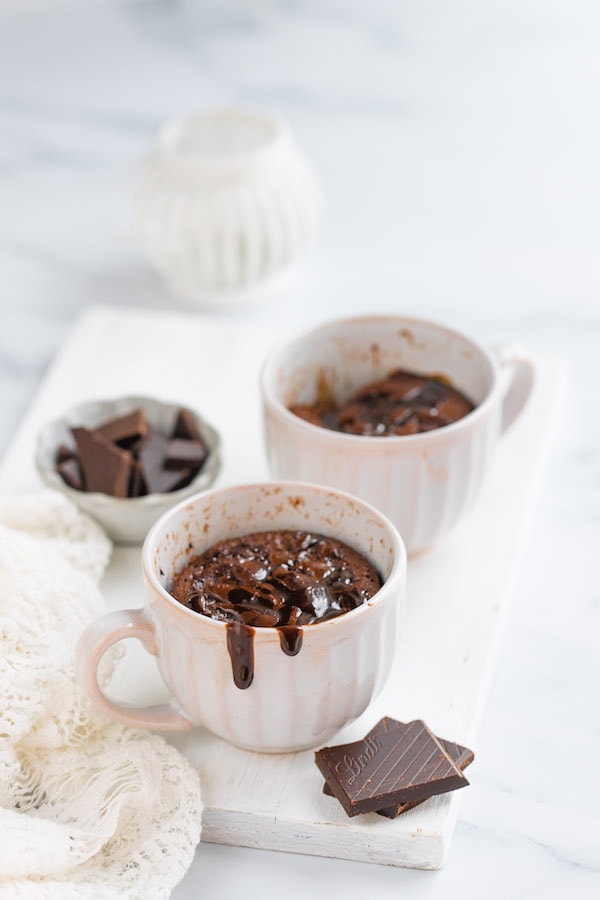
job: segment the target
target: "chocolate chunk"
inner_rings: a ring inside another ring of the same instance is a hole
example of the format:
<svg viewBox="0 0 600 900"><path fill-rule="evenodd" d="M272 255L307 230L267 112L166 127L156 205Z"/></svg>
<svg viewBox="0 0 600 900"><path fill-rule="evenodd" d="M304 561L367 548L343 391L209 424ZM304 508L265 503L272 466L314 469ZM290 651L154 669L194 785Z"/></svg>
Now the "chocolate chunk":
<svg viewBox="0 0 600 900"><path fill-rule="evenodd" d="M171 438L179 438L203 443L202 437L195 423L194 418L188 410L184 409L180 409L178 413Z"/></svg>
<svg viewBox="0 0 600 900"><path fill-rule="evenodd" d="M175 430L181 434L170 439L152 428L143 410L136 409L129 413L106 422L95 429L83 428L71 429L78 451L74 451L65 444L59 446L56 455L56 470L66 483L79 490L97 491L117 497L139 497L149 493L163 493L179 489L189 484L202 468L208 455L208 450L195 425L193 417L187 410L179 409Z"/></svg>
<svg viewBox="0 0 600 900"><path fill-rule="evenodd" d="M462 771L470 765L474 758L474 753L469 749L461 745L441 739L438 739L446 752L458 768ZM378 814L387 818L395 818L402 813L425 801L419 800L402 804L398 804L378 810Z"/></svg>
<svg viewBox="0 0 600 900"><path fill-rule="evenodd" d="M77 490L84 490L83 474L79 462L75 457L72 456L57 463L56 470L66 484Z"/></svg>
<svg viewBox="0 0 600 900"><path fill-rule="evenodd" d="M132 458L130 453L117 447L109 441L99 432L80 427L71 430L78 449L79 460L84 477L87 491L104 493L117 497L127 497L132 462Z"/></svg>
<svg viewBox="0 0 600 900"><path fill-rule="evenodd" d="M453 387L444 375L422 375L403 370L396 370L384 377L359 387L344 404L338 405L332 400L325 404L319 397L314 404L303 404L291 405L290 411L309 422L329 429L357 435L374 436L409 435L444 427L465 416L474 408L470 400L462 393Z"/></svg>
<svg viewBox="0 0 600 900"><path fill-rule="evenodd" d="M142 468L141 464L135 457L132 461L132 466L128 494L129 497L139 497L147 494L147 490Z"/></svg>
<svg viewBox="0 0 600 900"><path fill-rule="evenodd" d="M474 758L474 753L469 749L459 744L438 737L439 742L458 768L462 771L470 765ZM421 804L425 800L415 800L376 810L377 814L389 818L395 818L399 815ZM332 791L327 782L325 780L322 792L330 796L334 796ZM391 722L395 720L387 720Z"/></svg>
<svg viewBox="0 0 600 900"><path fill-rule="evenodd" d="M174 438L169 441L166 448L165 465L168 468L180 468L188 466L200 468L206 458L207 452L203 442L194 440L178 438Z"/></svg>
<svg viewBox="0 0 600 900"><path fill-rule="evenodd" d="M163 435L155 431L150 431L146 440L141 446L139 453L139 460L141 464L143 475L148 493L163 493L172 491L180 487L191 474L190 467L175 470L166 468L165 464L169 440Z"/></svg>
<svg viewBox="0 0 600 900"><path fill-rule="evenodd" d="M315 753L315 761L333 793L349 816L392 808L410 802L415 802L465 786L469 783L441 743L420 719L406 724L384 717L363 740L334 747L323 748Z"/></svg>
<svg viewBox="0 0 600 900"><path fill-rule="evenodd" d="M147 418L142 410L137 409L132 412L120 417L114 419L96 428L96 431L103 435L107 440L130 448L133 443L145 439L149 430L149 426Z"/></svg>
<svg viewBox="0 0 600 900"><path fill-rule="evenodd" d="M58 448L56 455L56 463L59 464L68 460L72 460L76 458L74 450L69 447L65 444L61 444Z"/></svg>

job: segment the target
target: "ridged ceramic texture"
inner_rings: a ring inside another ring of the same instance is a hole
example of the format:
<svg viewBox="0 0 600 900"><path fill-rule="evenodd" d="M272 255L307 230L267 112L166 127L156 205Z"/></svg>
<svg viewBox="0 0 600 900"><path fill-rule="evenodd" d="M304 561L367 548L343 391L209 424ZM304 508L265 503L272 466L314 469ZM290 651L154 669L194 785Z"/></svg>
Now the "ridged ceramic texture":
<svg viewBox="0 0 600 900"><path fill-rule="evenodd" d="M406 552L395 528L380 512L350 496L316 485L281 482L232 487L200 495L178 505L157 522L145 541L142 558L146 595L146 609L114 612L92 624L85 632L78 650L78 671L85 690L106 714L125 723L162 730L180 730L200 724L237 746L264 752L284 752L317 746L364 712L388 678L400 632L406 580ZM220 540L255 531L281 528L308 530L342 539L369 558L382 576L383 586L368 602L331 620L302 627L302 647L293 658L282 653L278 628L252 628L254 648L254 680L244 691L235 686L227 642L228 624L193 612L178 602L168 592L174 573L180 571L192 554L203 551ZM163 678L173 694L173 701L166 706L133 710L106 699L97 683L96 670L101 656L112 643L136 635L158 659Z"/></svg>
<svg viewBox="0 0 600 900"><path fill-rule="evenodd" d="M176 293L194 303L209 304L251 297L250 289L263 286L300 259L315 239L321 203L319 186L310 166L297 148L286 126L267 116L240 110L226 110L180 118L167 123L161 132L155 148L145 166L138 198L138 212L142 240L150 259Z"/></svg>
<svg viewBox="0 0 600 900"><path fill-rule="evenodd" d="M155 527L145 546L144 563L148 607L157 625L156 630L162 674L185 713L197 724L202 724L224 739L245 748L272 752L316 746L361 714L382 686L389 673L397 641L404 590L404 551L390 523L369 507L352 498L315 486L282 483L232 488L208 494L190 504L181 505ZM191 612L157 592L156 580L167 586L189 552L189 542L197 550L233 535L267 528L300 528L333 535L349 543L371 558L386 580L383 587L369 604L323 623L302 628L303 644L298 656L288 657L282 652L277 628L254 629L254 679L247 691L236 688L226 644L227 625Z"/></svg>
<svg viewBox="0 0 600 900"><path fill-rule="evenodd" d="M199 615L194 622L182 622L180 616L169 616L170 622L162 625L159 647L160 670L166 683L177 697L182 710L197 724L202 724L215 734L245 749L276 752L315 746L322 743L365 711L371 700L378 693L389 673L397 641L400 609L398 597L390 597L357 623L346 615L333 619L323 635L319 634L320 626L304 626L303 645L297 657L288 657L281 650L277 632L273 629L256 629L254 639L255 666L254 679L250 689L240 691L233 683L231 663L227 651L224 624L214 630Z"/></svg>
<svg viewBox="0 0 600 900"><path fill-rule="evenodd" d="M498 415L491 415L470 441L440 441L433 452L397 452L391 460L390 454L369 448L369 452L333 453L326 441L316 441L289 421L282 422L268 410L266 416L266 431L269 450L269 464L273 477L307 480L352 492L385 512L399 530L410 552L421 549L449 530L471 506L478 493L495 445L499 423Z"/></svg>
<svg viewBox="0 0 600 900"><path fill-rule="evenodd" d="M450 530L473 504L488 471L499 436L518 414L531 388L531 364L518 350L505 347L497 358L466 337L435 323L399 317L375 316L331 322L274 350L262 369L262 389L266 442L271 475L276 478L296 479L328 485L361 497L385 513L399 530L409 553L422 549ZM288 410L289 404L312 402L325 395L347 400L353 390L400 368L424 374L441 374L473 401L476 409L458 422L431 432L407 436L369 437L344 434L308 423ZM500 363L512 378L507 386L500 377Z"/></svg>

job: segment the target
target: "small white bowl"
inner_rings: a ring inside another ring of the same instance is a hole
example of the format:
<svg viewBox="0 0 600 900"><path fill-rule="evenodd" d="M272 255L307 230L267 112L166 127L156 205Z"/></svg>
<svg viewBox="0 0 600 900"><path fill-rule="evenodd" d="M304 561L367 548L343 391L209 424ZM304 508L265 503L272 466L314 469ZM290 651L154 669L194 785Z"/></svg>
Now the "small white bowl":
<svg viewBox="0 0 600 900"><path fill-rule="evenodd" d="M96 520L105 530L109 537L118 543L131 544L142 543L149 529L164 512L185 498L211 487L220 471L220 437L216 430L196 412L181 404L138 396L86 402L71 409L62 416L43 427L38 436L35 459L37 470L46 485L63 493L83 511ZM199 473L184 488L166 493L155 493L133 498L117 498L103 493L80 491L68 486L56 471L56 454L60 445L74 446L70 428L79 426L94 428L114 418L127 414L136 409L142 409L152 426L163 434L171 434L178 410L185 409L191 414L208 450L208 456Z"/></svg>

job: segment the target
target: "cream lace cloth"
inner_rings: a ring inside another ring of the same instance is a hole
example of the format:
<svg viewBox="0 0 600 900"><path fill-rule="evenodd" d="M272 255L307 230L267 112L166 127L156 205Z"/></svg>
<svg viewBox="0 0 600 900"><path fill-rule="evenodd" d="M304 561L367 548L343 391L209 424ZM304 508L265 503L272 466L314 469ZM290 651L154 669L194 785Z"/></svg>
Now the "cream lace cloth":
<svg viewBox="0 0 600 900"><path fill-rule="evenodd" d="M167 898L191 862L200 835L201 805L199 778L188 762L159 736L106 721L81 694L74 679L73 662L74 646L84 626L106 610L97 585L110 557L110 545L102 531L61 496L48 492L27 498L0 497L0 899L35 898L69 900L73 898ZM114 660L107 660L107 677Z"/></svg>

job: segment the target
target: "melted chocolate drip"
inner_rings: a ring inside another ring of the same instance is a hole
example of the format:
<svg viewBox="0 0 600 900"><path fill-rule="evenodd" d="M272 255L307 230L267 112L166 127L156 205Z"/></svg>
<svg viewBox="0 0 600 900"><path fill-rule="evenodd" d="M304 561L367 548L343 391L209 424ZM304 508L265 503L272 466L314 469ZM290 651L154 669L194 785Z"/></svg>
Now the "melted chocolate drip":
<svg viewBox="0 0 600 900"><path fill-rule="evenodd" d="M278 630L279 634L280 644L282 651L288 656L294 657L299 653L302 646L303 638L303 634L301 629L294 626L280 626Z"/></svg>
<svg viewBox="0 0 600 900"><path fill-rule="evenodd" d="M237 688L243 690L249 688L254 678L254 650L253 641L254 633L253 629L239 622L230 622L227 626L227 647L231 662L234 682Z"/></svg>
<svg viewBox="0 0 600 900"><path fill-rule="evenodd" d="M196 612L227 623L227 642L235 684L242 689L249 687L253 676L253 636L255 628L274 627L278 629L282 652L289 656L297 656L302 646L302 627L338 616L364 603L380 589L381 579L372 565L354 549L336 539L301 531L280 530L254 533L220 542L192 559L180 574L175 576L171 592L175 599Z"/></svg>

